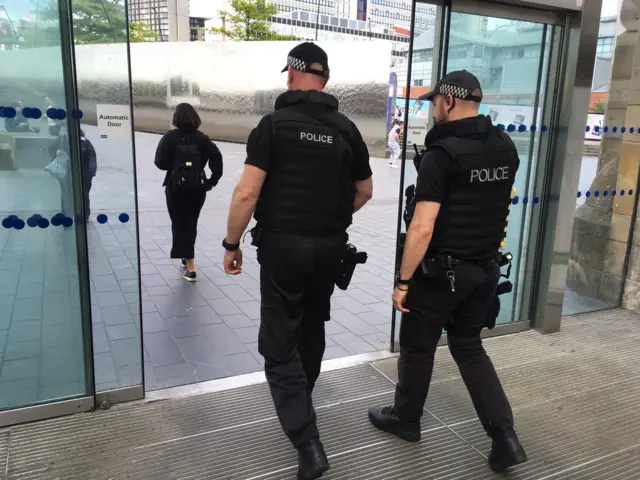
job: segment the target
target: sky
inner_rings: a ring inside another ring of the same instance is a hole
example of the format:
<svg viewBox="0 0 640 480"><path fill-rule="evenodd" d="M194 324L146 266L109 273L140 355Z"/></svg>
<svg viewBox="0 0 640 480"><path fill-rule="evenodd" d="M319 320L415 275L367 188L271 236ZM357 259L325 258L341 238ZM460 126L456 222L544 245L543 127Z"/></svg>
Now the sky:
<svg viewBox="0 0 640 480"><path fill-rule="evenodd" d="M218 15L218 11L224 9L225 0L189 0L190 4L190 14L194 16L211 17L215 17ZM619 0L603 0L602 16L605 17L617 15L618 9L618 4Z"/></svg>

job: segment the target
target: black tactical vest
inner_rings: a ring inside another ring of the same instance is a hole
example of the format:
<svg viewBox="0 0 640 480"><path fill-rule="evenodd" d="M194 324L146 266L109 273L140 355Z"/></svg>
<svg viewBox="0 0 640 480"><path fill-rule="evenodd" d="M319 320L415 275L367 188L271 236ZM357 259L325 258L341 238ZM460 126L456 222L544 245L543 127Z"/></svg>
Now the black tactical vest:
<svg viewBox="0 0 640 480"><path fill-rule="evenodd" d="M449 179L446 194L435 224L433 237L429 249L429 253L445 253L463 260L478 260L490 258L496 254L505 235L506 220L508 216L512 189L519 164L517 151L511 139L492 125L489 117L481 116L438 125L427 134L426 149L440 148L447 152L454 165L454 172Z"/></svg>
<svg viewBox="0 0 640 480"><path fill-rule="evenodd" d="M255 217L260 226L268 231L309 236L331 236L344 234L351 223L355 196L355 185L351 177L349 166L351 151L345 138L336 128L350 129L350 122L337 111L338 103L334 97L320 92L286 92L276 102L276 110L271 116L273 135L273 151L268 173L256 208Z"/></svg>

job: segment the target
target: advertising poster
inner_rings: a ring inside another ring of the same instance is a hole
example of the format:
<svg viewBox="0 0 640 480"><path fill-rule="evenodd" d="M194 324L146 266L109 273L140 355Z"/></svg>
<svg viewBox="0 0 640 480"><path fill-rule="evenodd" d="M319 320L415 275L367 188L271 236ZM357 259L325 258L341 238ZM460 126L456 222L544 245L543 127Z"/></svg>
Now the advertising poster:
<svg viewBox="0 0 640 480"><path fill-rule="evenodd" d="M587 121L588 131L585 131L585 140L589 140L598 141L602 139L604 122L604 114L588 114ZM595 127L599 127L597 131L595 131Z"/></svg>
<svg viewBox="0 0 640 480"><path fill-rule="evenodd" d="M485 115L490 116L494 125L502 124L506 126L513 124L517 127L520 125L524 125L528 128L535 123L533 116L534 114L534 106L481 104L480 106L479 113Z"/></svg>
<svg viewBox="0 0 640 480"><path fill-rule="evenodd" d="M409 106L407 132L407 145L411 146L415 144L422 146L426 136L430 102L418 100L409 100ZM396 98L396 114L400 121L404 121L405 115L406 100L403 98Z"/></svg>

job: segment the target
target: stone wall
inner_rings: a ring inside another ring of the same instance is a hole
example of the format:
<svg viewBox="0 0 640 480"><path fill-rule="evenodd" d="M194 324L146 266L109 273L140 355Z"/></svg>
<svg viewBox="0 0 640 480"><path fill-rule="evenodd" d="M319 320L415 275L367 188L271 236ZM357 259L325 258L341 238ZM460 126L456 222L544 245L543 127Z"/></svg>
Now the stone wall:
<svg viewBox="0 0 640 480"><path fill-rule="evenodd" d="M568 269L567 286L578 293L615 305L624 297L623 306L637 311L640 307L640 254L637 247L632 250L626 283L624 278L626 257L633 220L634 203L637 198L636 188L640 158L640 138L638 134L608 131L603 138L597 173L591 185L590 192L634 191L632 196L592 196L576 210ZM611 75L610 92L605 115L605 125L640 127L640 53L638 27L638 10L633 2L625 0L621 9L621 22L625 31L617 36ZM640 246L640 233L631 240Z"/></svg>

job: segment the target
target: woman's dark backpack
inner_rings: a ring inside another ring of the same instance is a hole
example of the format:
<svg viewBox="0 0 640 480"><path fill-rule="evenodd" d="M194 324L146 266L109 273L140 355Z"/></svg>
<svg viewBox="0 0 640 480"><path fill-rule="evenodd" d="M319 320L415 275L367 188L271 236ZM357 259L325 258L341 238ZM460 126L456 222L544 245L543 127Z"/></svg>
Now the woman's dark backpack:
<svg viewBox="0 0 640 480"><path fill-rule="evenodd" d="M172 190L189 192L200 191L205 191L207 188L207 179L204 171L204 167L199 149L197 145L189 135L184 135L181 143L177 146L174 155L173 167L170 173L169 185Z"/></svg>

